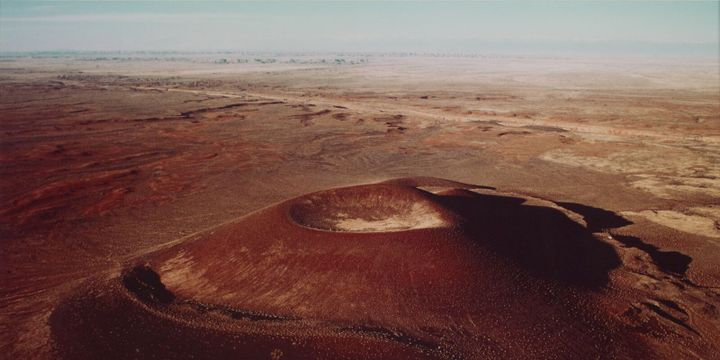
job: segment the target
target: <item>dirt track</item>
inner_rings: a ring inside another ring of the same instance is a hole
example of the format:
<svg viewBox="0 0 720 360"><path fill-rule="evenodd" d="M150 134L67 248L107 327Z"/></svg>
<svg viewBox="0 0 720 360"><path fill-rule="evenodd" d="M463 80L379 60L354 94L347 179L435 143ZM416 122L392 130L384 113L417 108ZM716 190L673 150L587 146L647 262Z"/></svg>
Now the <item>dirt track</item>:
<svg viewBox="0 0 720 360"><path fill-rule="evenodd" d="M375 112L378 108L408 116L413 116L420 119L428 119L434 121L449 121L464 122L468 121L468 116L445 114L423 110L419 110L411 106L403 106L399 107L391 103L385 103L368 105L349 100L329 99L315 97L311 98L254 92L244 92L243 95L224 92L209 91L173 88L145 87L134 87L133 89L152 91L162 91L186 93L215 97L232 98L244 98L249 96L257 98L279 101L299 103L311 101L315 104L330 107L340 107L360 112ZM720 136L716 135L705 136L701 135L691 136L684 134L669 134L665 132L649 130L627 129L621 129L617 127L582 125L571 122L564 122L555 120L523 119L505 115L492 115L497 122L504 126L517 127L530 126L551 128L580 133L621 136L648 137L658 140L668 140L672 141L692 139L696 141L714 144L720 143Z"/></svg>

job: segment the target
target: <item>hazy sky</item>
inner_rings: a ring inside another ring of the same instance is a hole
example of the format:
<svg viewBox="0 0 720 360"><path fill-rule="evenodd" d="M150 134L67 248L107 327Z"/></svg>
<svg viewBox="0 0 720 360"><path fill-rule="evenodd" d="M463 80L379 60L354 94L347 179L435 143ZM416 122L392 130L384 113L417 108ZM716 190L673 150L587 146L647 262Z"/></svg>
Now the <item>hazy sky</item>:
<svg viewBox="0 0 720 360"><path fill-rule="evenodd" d="M0 0L0 51L59 50L225 50L354 51L397 51L566 53L689 54L718 57L720 9L718 1L700 2L370 2L198 2L44 1L40 2Z"/></svg>

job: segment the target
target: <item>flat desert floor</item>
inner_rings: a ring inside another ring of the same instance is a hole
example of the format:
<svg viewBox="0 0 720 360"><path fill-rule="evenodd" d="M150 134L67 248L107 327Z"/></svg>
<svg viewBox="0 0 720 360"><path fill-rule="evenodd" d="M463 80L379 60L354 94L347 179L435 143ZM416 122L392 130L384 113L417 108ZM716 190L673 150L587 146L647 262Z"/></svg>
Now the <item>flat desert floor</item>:
<svg viewBox="0 0 720 360"><path fill-rule="evenodd" d="M717 61L637 59L409 56L371 54L355 61L258 61L221 63L210 58L3 58L0 64L0 357L13 358L422 358L715 358L720 350L720 75Z"/></svg>

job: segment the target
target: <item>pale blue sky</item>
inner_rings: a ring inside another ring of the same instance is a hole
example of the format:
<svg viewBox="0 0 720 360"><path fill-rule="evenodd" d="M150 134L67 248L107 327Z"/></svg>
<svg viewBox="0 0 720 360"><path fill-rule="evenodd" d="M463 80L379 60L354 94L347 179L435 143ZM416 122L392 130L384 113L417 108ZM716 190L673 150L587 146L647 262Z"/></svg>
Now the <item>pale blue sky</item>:
<svg viewBox="0 0 720 360"><path fill-rule="evenodd" d="M230 2L200 2L44 1L40 2L0 0L0 51L63 50L184 50L329 51L403 51L549 53L635 54L648 55L658 54L718 56L720 7L718 1L696 2L519 2Z"/></svg>

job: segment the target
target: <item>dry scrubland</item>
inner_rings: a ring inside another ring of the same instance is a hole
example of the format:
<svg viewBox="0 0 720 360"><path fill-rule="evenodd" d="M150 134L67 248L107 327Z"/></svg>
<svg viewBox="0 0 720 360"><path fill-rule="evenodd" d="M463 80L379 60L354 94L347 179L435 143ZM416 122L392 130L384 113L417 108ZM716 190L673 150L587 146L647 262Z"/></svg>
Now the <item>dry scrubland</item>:
<svg viewBox="0 0 720 360"><path fill-rule="evenodd" d="M4 58L0 64L0 220L0 337L1 355L8 358L183 357L194 354L216 358L250 355L261 358L469 358L496 357L531 358L623 357L644 358L714 358L720 350L720 78L717 62L681 60L386 56L372 55L345 61L296 60L232 62L186 58Z"/></svg>

